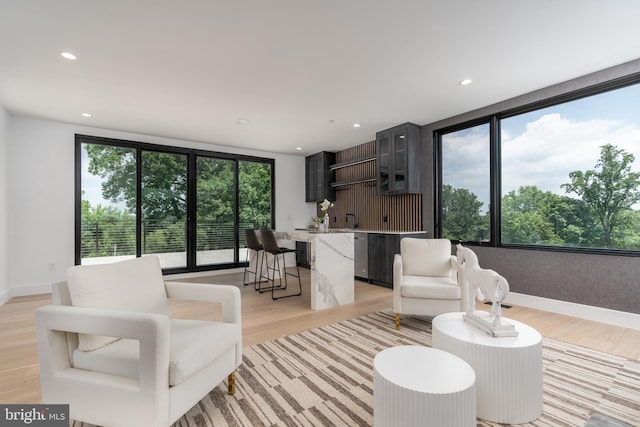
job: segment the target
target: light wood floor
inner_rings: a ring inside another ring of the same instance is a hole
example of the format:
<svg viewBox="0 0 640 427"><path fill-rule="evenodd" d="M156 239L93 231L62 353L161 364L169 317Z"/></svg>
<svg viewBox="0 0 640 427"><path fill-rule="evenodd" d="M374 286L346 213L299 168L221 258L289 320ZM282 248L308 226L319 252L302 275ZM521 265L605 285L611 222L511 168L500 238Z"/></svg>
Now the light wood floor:
<svg viewBox="0 0 640 427"><path fill-rule="evenodd" d="M240 287L242 294L243 344L248 346L290 334L347 319L375 311L391 308L391 290L356 280L356 302L350 305L319 311L310 311L309 280L308 270L301 269L303 280L303 296L272 301L269 294L260 294L254 291L252 286L242 286L242 273L220 275L188 280L206 283L232 284ZM39 403L40 392L34 314L35 308L52 303L50 294L15 298L0 307L0 400L3 404L20 403ZM524 322L539 330L543 336L584 346L640 361L640 331L618 327L522 307L515 306L502 312L504 316ZM219 319L219 308L212 304L185 302L172 302L171 309L173 317L208 319ZM488 306L479 306L486 310Z"/></svg>

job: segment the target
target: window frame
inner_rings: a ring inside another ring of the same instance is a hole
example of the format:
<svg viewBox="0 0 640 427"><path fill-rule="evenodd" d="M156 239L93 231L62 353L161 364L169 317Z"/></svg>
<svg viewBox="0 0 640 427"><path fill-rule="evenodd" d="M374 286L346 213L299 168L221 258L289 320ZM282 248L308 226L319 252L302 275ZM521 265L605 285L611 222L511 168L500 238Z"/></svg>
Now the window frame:
<svg viewBox="0 0 640 427"><path fill-rule="evenodd" d="M559 252L607 255L640 257L640 250L539 245L512 243L503 243L501 239L502 226L501 221L502 196L501 185L502 167L500 130L501 120L520 115L620 89L640 83L640 72L628 75L569 91L515 107L506 108L499 111L433 129L434 169L434 230L436 237L442 237L442 135L476 126L480 124L490 123L489 139L490 161L490 234L490 242L479 242L451 240L455 243L462 243L475 246L479 246Z"/></svg>
<svg viewBox="0 0 640 427"><path fill-rule="evenodd" d="M83 134L75 134L74 216L75 244L74 253L75 265L81 265L82 234L82 145L86 143L135 149L137 182L136 183L136 245L135 256L140 258L142 249L142 204L141 191L142 181L141 177L142 169L141 155L143 151L187 155L187 196L186 213L187 219L186 252L186 267L163 269L163 273L169 274L191 272L210 271L242 267L246 265L245 260L239 258L239 250L241 246L239 223L239 206L238 202L239 192L239 172L238 163L244 161L268 164L271 169L271 228L275 227L276 210L275 165L275 159L222 152L173 146L95 136ZM201 265L197 265L196 260L197 241L196 212L197 208L196 161L198 157L215 158L234 161L234 261L226 263Z"/></svg>

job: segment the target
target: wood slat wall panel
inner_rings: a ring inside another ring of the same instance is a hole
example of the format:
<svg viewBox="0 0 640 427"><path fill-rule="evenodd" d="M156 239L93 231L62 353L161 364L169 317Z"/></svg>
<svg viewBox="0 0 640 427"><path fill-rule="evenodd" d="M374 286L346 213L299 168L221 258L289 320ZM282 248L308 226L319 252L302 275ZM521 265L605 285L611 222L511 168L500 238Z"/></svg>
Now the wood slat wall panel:
<svg viewBox="0 0 640 427"><path fill-rule="evenodd" d="M360 229L373 230L406 231L422 231L422 194L412 194L392 196L377 196L376 191L376 183L374 181L341 186L336 188L336 194L335 207L330 209L331 227L336 228L352 228L354 224L352 216L347 220L346 213L356 213ZM375 176L375 170L376 162L373 160L336 169L335 178L337 182L348 181ZM336 163L355 161L375 156L375 140L336 153ZM322 215L318 206L318 216ZM387 221L383 221L386 215Z"/></svg>

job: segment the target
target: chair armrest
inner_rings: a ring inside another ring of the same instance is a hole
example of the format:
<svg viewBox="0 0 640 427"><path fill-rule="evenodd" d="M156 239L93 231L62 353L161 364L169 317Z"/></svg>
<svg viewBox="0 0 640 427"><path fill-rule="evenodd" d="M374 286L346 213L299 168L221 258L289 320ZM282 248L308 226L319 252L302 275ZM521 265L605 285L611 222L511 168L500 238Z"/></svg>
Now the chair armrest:
<svg viewBox="0 0 640 427"><path fill-rule="evenodd" d="M195 283L179 282L165 282L165 287L168 297L183 300L220 303L222 307L222 320L226 323L233 323L241 325L241 296L240 291L236 286L224 285Z"/></svg>
<svg viewBox="0 0 640 427"><path fill-rule="evenodd" d="M401 254L394 254L393 271L393 308L396 313L401 312L401 288L403 271L402 256Z"/></svg>
<svg viewBox="0 0 640 427"><path fill-rule="evenodd" d="M452 255L451 258L452 275L452 279L457 283L460 288L461 296L460 307L460 311L466 312L468 310L469 298L469 288L464 273L464 268L458 261L456 255Z"/></svg>
<svg viewBox="0 0 640 427"><path fill-rule="evenodd" d="M140 341L140 387L144 390L155 390L168 387L169 345L169 317L159 314L127 312L58 305L49 305L36 309L35 313L38 339L38 349L41 371L49 373L70 367L68 350L64 332L79 333L134 339Z"/></svg>
<svg viewBox="0 0 640 427"><path fill-rule="evenodd" d="M451 278L457 282L459 282L461 275L461 265L458 263L456 255L451 255L450 260L452 274Z"/></svg>

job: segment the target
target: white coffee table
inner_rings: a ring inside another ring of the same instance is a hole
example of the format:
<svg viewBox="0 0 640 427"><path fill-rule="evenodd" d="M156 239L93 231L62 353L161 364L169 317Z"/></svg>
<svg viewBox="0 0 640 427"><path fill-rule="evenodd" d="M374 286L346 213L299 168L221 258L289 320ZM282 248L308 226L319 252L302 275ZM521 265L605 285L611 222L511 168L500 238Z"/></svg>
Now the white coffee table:
<svg viewBox="0 0 640 427"><path fill-rule="evenodd" d="M374 359L374 423L375 427L419 426L450 427L476 426L476 410L475 373L468 363L458 357L443 351L427 347L417 346L400 346L386 349L376 355Z"/></svg>
<svg viewBox="0 0 640 427"><path fill-rule="evenodd" d="M456 355L469 363L476 373L477 417L483 419L504 424L522 424L537 419L542 412L543 404L542 377L542 346L540 333L526 324L510 319L502 319L514 325L518 333L518 337L493 337L463 320L463 313L447 313L435 317L432 322L433 335L432 340L434 347Z"/></svg>

